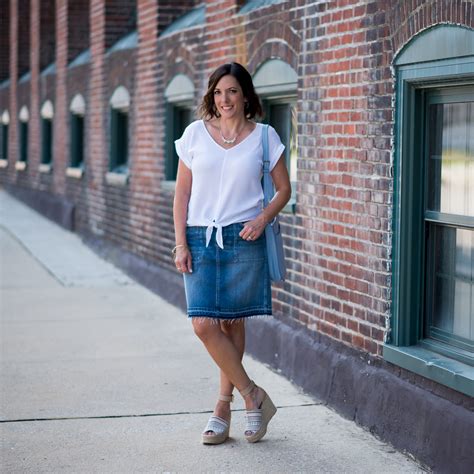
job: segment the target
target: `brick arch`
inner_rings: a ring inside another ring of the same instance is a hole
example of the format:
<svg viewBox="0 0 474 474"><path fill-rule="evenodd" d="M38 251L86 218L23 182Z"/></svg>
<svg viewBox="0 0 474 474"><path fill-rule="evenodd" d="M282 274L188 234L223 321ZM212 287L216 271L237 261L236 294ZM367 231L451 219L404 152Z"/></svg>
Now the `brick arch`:
<svg viewBox="0 0 474 474"><path fill-rule="evenodd" d="M274 21L267 24L258 30L253 37L248 46L248 51L252 52L248 62L248 69L251 74L254 74L260 65L267 60L271 58L278 58L283 60L292 66L297 72L298 68L298 55L301 48L301 38L288 27L285 23Z"/></svg>
<svg viewBox="0 0 474 474"><path fill-rule="evenodd" d="M466 15L467 9L471 7L472 1L464 0L456 4L456 8L450 8L450 4L444 0L433 0L428 2L421 2L415 9L409 10L403 7L402 2L397 2L388 13L387 17L387 21L392 41L393 60L412 38L427 29L442 24L459 25L474 28L474 19L472 15Z"/></svg>
<svg viewBox="0 0 474 474"><path fill-rule="evenodd" d="M193 66L193 58L190 50L181 44L180 46L167 50L166 61L169 66L166 69L164 80L165 87L174 76L180 73L187 75L195 84L195 70ZM181 61L175 60L181 57Z"/></svg>

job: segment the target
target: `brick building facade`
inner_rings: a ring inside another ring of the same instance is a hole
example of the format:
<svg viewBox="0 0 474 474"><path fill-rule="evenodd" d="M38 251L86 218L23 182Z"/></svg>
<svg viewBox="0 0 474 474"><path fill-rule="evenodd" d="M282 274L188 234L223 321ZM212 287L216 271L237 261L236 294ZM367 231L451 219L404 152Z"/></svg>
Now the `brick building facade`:
<svg viewBox="0 0 474 474"><path fill-rule="evenodd" d="M183 304L182 286L168 253L174 242L172 215L174 159L171 142L193 115L211 73L221 63L235 60L247 66L255 81L270 122L287 134L288 161L295 194L282 217L288 267L288 281L273 288L274 321L253 321L247 349L349 417L433 467L467 473L474 441L473 390L474 291L473 287L474 233L474 118L474 3L470 0L251 0L221 0L191 1L132 0L58 1L3 0L0 36L0 182L3 187L57 221L81 234L90 244L169 299ZM464 104L455 131L465 150L461 197L467 204L460 210L429 210L417 193L430 190L431 161L422 169L415 158L425 153L418 141L430 140L428 120L437 120L429 103L445 109L445 118L452 103ZM450 291L431 275L429 256L439 248L447 225L461 236L454 245L471 264L471 273ZM453 302L452 315L436 323L436 293L440 287ZM431 241L427 230L433 221L440 236Z"/></svg>

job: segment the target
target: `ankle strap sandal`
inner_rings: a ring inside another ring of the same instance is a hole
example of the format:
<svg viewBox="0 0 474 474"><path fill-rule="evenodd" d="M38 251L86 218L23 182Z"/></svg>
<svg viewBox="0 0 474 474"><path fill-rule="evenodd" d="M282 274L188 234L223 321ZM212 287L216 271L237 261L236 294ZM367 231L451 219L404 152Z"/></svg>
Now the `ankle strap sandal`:
<svg viewBox="0 0 474 474"><path fill-rule="evenodd" d="M219 393L218 400L231 403L234 401L234 396L233 394L229 396L220 394Z"/></svg>

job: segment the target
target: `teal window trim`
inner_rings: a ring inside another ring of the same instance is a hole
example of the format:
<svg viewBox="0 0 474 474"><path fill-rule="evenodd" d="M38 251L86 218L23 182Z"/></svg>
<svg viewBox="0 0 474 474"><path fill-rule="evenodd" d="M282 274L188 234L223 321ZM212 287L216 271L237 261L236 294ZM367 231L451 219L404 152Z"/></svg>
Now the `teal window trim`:
<svg viewBox="0 0 474 474"><path fill-rule="evenodd" d="M264 112L264 118L262 122L271 125L276 129L275 124L272 123L271 114L271 107L275 105L287 105L296 107L297 98L296 90L295 93L291 93L284 95L279 94L274 96L268 95L262 97L262 104ZM292 193L289 201L282 211L283 213L294 214L296 211L296 195L297 181L291 181ZM291 178L291 172L290 168L291 164L291 151L289 143L285 143L285 149L284 153L288 172ZM283 135L290 137L291 135L292 121L291 123L291 116L286 125ZM294 132L297 134L297 124Z"/></svg>
<svg viewBox="0 0 474 474"><path fill-rule="evenodd" d="M422 315L424 292L424 244L425 240L423 220L424 212L423 204L424 200L423 187L418 184L424 182L423 165L415 157L424 156L423 144L416 132L424 129L424 90L449 86L474 84L474 55L458 58L453 58L399 66L396 70L396 119L394 165L394 199L392 264L393 276L391 330L383 349L383 356L386 360L474 397L474 373L472 365L465 363L466 359L461 350L457 350L439 341L423 340Z"/></svg>
<svg viewBox="0 0 474 474"><path fill-rule="evenodd" d="M26 164L28 157L28 122L22 121L20 121L19 124L20 131L19 135L20 143L19 142L20 148L19 161L21 162L25 162Z"/></svg>
<svg viewBox="0 0 474 474"><path fill-rule="evenodd" d="M70 167L81 168L83 167L84 149L84 118L82 115L71 113L70 116Z"/></svg>
<svg viewBox="0 0 474 474"><path fill-rule="evenodd" d="M110 157L110 161L109 170L114 173L127 174L128 170L128 111L111 108L111 112L110 116L111 122Z"/></svg>
<svg viewBox="0 0 474 474"><path fill-rule="evenodd" d="M180 138L186 127L192 121L193 109L193 104L189 101L183 102L166 102L166 112L165 151L165 180L173 183L176 179L179 158L176 152L174 141Z"/></svg>
<svg viewBox="0 0 474 474"><path fill-rule="evenodd" d="M50 164L52 161L53 132L53 124L51 119L43 118L41 120L41 125L42 129L41 134L42 139L41 156L41 164Z"/></svg>
<svg viewBox="0 0 474 474"><path fill-rule="evenodd" d="M8 128L9 128L8 124L2 124L2 134L1 138L2 140L1 153L1 158L5 160L8 160Z"/></svg>

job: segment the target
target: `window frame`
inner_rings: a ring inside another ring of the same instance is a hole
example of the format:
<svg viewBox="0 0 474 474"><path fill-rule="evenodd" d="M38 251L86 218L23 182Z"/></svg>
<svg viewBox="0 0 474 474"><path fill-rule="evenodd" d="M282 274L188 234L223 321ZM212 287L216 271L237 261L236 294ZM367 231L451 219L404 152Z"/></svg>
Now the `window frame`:
<svg viewBox="0 0 474 474"><path fill-rule="evenodd" d="M1 159L8 161L8 146L9 136L8 138L9 130L9 123L1 123L2 129L2 135L1 139L2 141L1 156L2 154Z"/></svg>
<svg viewBox="0 0 474 474"><path fill-rule="evenodd" d="M84 123L84 116L78 113L70 112L70 162L69 166L73 168L84 169L84 136L85 132ZM82 125L79 128L79 123Z"/></svg>
<svg viewBox="0 0 474 474"><path fill-rule="evenodd" d="M166 104L166 115L165 138L166 145L165 148L165 183L176 183L176 175L179 159L175 149L174 139L180 138L176 132L176 130L183 127L177 123L178 110L187 110L192 114L194 111L193 103L190 99L183 101L168 101Z"/></svg>
<svg viewBox="0 0 474 474"><path fill-rule="evenodd" d="M128 174L129 142L129 119L128 110L124 109L111 107L110 112L110 148L109 171L113 173L122 174Z"/></svg>
<svg viewBox="0 0 474 474"><path fill-rule="evenodd" d="M430 88L440 88L455 85L474 85L474 56L451 58L400 65L396 67L396 87L394 175L393 247L392 256L392 308L390 333L383 347L383 357L390 362L474 397L474 367L465 363L459 353L441 342L423 339L422 310L425 304L424 297L424 247L426 240L424 221L424 186L416 185L424 180L424 166L416 157L425 155L421 140L417 140L417 130L424 130L424 91Z"/></svg>
<svg viewBox="0 0 474 474"><path fill-rule="evenodd" d="M28 161L28 141L29 129L28 125L29 125L27 120L19 120L19 145L20 150L19 157L18 161L26 164Z"/></svg>
<svg viewBox="0 0 474 474"><path fill-rule="evenodd" d="M271 125L270 120L270 108L274 105L290 105L294 104L295 109L297 110L298 95L296 89L294 92L271 94L261 94L262 105L264 112L264 116L262 123ZM292 193L289 202L287 203L282 211L283 213L294 214L296 211L296 206L297 198L296 200L297 179L291 182ZM285 144L285 160L288 172L291 180L291 155L290 144ZM298 122L296 125L296 135L298 138ZM291 117L289 126L290 130L289 136L291 136ZM298 151L298 143L296 146Z"/></svg>
<svg viewBox="0 0 474 474"><path fill-rule="evenodd" d="M41 117L41 122L41 164L49 165L52 163L53 151L53 120L50 118Z"/></svg>

